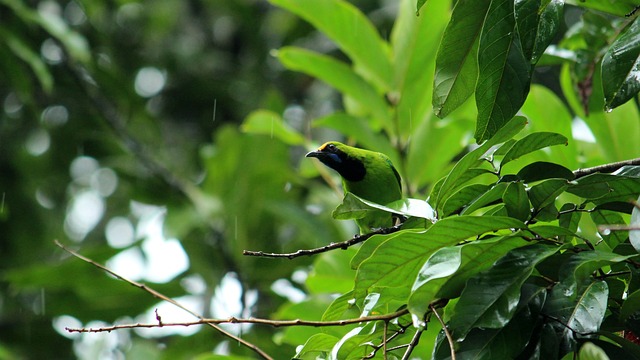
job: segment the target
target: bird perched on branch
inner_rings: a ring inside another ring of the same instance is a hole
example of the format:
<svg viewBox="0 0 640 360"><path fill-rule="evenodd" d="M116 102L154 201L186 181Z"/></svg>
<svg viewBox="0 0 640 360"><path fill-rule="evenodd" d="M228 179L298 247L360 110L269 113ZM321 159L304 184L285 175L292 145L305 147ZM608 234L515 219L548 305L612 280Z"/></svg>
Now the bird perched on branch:
<svg viewBox="0 0 640 360"><path fill-rule="evenodd" d="M341 175L344 192L349 192L361 198L381 205L385 205L402 198L401 178L388 156L381 153L352 147L333 140L322 145L315 151L309 152L305 157L315 157L325 165L335 170ZM393 219L391 214L380 210L367 211L365 216L356 220L362 234L367 233L373 229L393 226Z"/></svg>

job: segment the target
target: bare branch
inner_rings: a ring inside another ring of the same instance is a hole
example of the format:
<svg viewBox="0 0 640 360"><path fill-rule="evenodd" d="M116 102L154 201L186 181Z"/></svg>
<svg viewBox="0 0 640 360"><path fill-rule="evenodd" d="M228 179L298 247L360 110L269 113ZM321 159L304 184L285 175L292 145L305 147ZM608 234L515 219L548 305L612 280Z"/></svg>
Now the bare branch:
<svg viewBox="0 0 640 360"><path fill-rule="evenodd" d="M573 173L576 179L595 173L609 173L615 171L624 166L629 165L640 165L640 158L633 159L616 162L600 165L588 168L580 169L573 171Z"/></svg>
<svg viewBox="0 0 640 360"><path fill-rule="evenodd" d="M433 305L434 304L430 304L429 307L438 320L441 325L446 337L449 344L451 356L451 360L456 360L456 356L455 352L454 343L452 336L443 320Z"/></svg>
<svg viewBox="0 0 640 360"><path fill-rule="evenodd" d="M365 241L369 238L375 235L384 235L394 233L401 229L401 224L391 227L378 229L370 233L362 235L356 235L352 238L343 242L333 243L322 247L311 249L304 249L291 253L270 253L259 251L243 250L243 255L248 256L275 258L285 258L292 259L298 257L307 255L307 256L325 252L337 249L341 249L345 250L351 246Z"/></svg>
<svg viewBox="0 0 640 360"><path fill-rule="evenodd" d="M408 309L403 309L393 313L382 315L367 316L358 318L342 320L329 321L291 320L274 320L258 318L238 318L232 317L225 319L211 319L203 318L197 321L189 322L184 322L162 323L159 319L159 323L150 323L144 324L140 323L115 325L107 327L95 328L64 328L70 332L86 333L91 332L108 332L122 329L141 328L180 327L194 326L198 325L231 324L260 324L275 327L305 326L314 327L322 327L341 326L365 322L378 321L388 321L402 316L408 314Z"/></svg>
<svg viewBox="0 0 640 360"><path fill-rule="evenodd" d="M409 360L411 356L411 354L414 349L418 344L421 336L425 328L423 327L419 327L411 340L411 342L407 345L407 349L403 355L404 356L400 359L403 360Z"/></svg>
<svg viewBox="0 0 640 360"><path fill-rule="evenodd" d="M96 262L72 250L61 243L57 240L55 240L55 244L62 249L75 257L88 263L104 271L118 279L147 292L157 298L172 304L177 307L183 310L202 321L204 318L200 315L192 311L174 300L143 284L126 278L116 273L103 265ZM264 359L273 360L273 358L255 345L226 331L213 323L205 323L223 335L241 344L254 351ZM167 324L162 323L160 316L156 313L156 318L159 322L152 327L160 327L167 326ZM85 332L100 332L98 331L82 331ZM69 328L66 330L72 332Z"/></svg>

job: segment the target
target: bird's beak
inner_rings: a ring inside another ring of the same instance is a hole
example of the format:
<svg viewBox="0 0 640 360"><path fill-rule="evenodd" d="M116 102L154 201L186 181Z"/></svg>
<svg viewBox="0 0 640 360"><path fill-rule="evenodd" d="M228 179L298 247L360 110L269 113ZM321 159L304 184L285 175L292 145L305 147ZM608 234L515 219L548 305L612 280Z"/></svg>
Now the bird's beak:
<svg viewBox="0 0 640 360"><path fill-rule="evenodd" d="M314 157L318 158L322 156L323 153L320 151L311 151L304 156L307 157Z"/></svg>

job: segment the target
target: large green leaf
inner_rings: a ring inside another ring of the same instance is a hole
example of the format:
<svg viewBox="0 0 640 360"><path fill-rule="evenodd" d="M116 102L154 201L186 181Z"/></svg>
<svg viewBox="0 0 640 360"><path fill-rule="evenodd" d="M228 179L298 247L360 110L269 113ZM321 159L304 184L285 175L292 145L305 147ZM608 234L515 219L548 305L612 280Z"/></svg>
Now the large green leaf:
<svg viewBox="0 0 640 360"><path fill-rule="evenodd" d="M312 353L323 352L329 352L333 347L340 339L334 336L327 334L322 333L318 333L308 338L308 339L300 349L298 349L295 358L300 358L304 355Z"/></svg>
<svg viewBox="0 0 640 360"><path fill-rule="evenodd" d="M640 193L640 177L609 174L595 173L578 179L576 183L567 188L567 192L569 192L588 199L592 199L594 203L599 204L616 201L627 202L637 198Z"/></svg>
<svg viewBox="0 0 640 360"><path fill-rule="evenodd" d="M509 184L502 197L506 209L509 216L524 221L528 220L530 213L530 204L524 184L519 182L515 182Z"/></svg>
<svg viewBox="0 0 640 360"><path fill-rule="evenodd" d="M498 259L505 255L509 250L529 244L524 239L506 236L495 239L469 243L460 246L446 247L437 250L425 263L420 270L412 287L408 305L411 312L419 316L427 311L429 304L439 297L446 298L454 298L458 297L468 279L492 265Z"/></svg>
<svg viewBox="0 0 640 360"><path fill-rule="evenodd" d="M356 253L351 248L344 251L334 252L327 252L322 254L316 258L313 264L313 268L308 275L305 284L310 293L345 293L353 288L353 278L355 274L353 270L349 267L349 262L352 256Z"/></svg>
<svg viewBox="0 0 640 360"><path fill-rule="evenodd" d="M427 121L427 127L433 128L438 125L435 120L430 102L424 100L432 97L435 62L437 48L448 19L451 5L449 0L429 2L423 10L423 16L417 17L412 9L414 0L403 0L399 9L398 17L391 34L391 38L394 74L394 88L398 93L389 93L389 100L393 103L397 103L395 120L397 124L394 129L403 141L414 140L416 127Z"/></svg>
<svg viewBox="0 0 640 360"><path fill-rule="evenodd" d="M540 312L544 304L546 288L528 284L524 284L520 301L513 317L507 325L498 329L473 329L467 336L464 341L455 343L456 357L462 359L492 360L497 359L516 359L527 344L538 337L533 333L537 328L536 323L540 321ZM440 336L437 340L437 344L434 353L433 359L450 359L449 346L444 336Z"/></svg>
<svg viewBox="0 0 640 360"><path fill-rule="evenodd" d="M455 339L462 340L474 328L500 328L506 325L513 315L520 298L520 288L524 282L531 274L538 263L558 251L558 247L535 244L529 246L518 248L511 251L495 263L493 267L469 279L454 309L454 313L451 317L449 326Z"/></svg>
<svg viewBox="0 0 640 360"><path fill-rule="evenodd" d="M549 179L543 181L536 185L532 186L529 190L529 198L534 209L537 210L541 209L548 205L553 204L557 197L567 189L569 185L568 181L564 179Z"/></svg>
<svg viewBox="0 0 640 360"><path fill-rule="evenodd" d="M597 331L600 328L607 306L608 287L606 281L596 281L587 284L578 289L565 287L561 285L556 285L552 292L545 306L544 312L560 321L552 323L565 351L575 346L573 330L583 333L589 333Z"/></svg>
<svg viewBox="0 0 640 360"><path fill-rule="evenodd" d="M383 99L369 83L356 73L346 64L331 57L295 47L285 47L277 51L278 59L288 68L294 70L303 72L326 82L347 95L359 102L362 107L368 109L377 122L378 126L382 122L387 120L389 116L389 111Z"/></svg>
<svg viewBox="0 0 640 360"><path fill-rule="evenodd" d="M626 224L620 213L604 209L602 210L595 210L590 213L591 218L596 225L611 226L618 226ZM629 232L617 230L611 231L601 231L600 234L605 242L610 247L608 248L613 249L627 239Z"/></svg>
<svg viewBox="0 0 640 360"><path fill-rule="evenodd" d="M518 178L528 183L553 178L560 178L569 180L573 180L575 177L572 171L561 165L547 162L535 162L527 165L520 170L517 174Z"/></svg>
<svg viewBox="0 0 640 360"><path fill-rule="evenodd" d="M502 143L510 139L525 127L527 122L525 118L521 117L514 117L491 138L476 149L468 153L460 160L456 164L446 177L442 184L437 190L437 195L435 199L435 206L438 213L442 208L444 201L452 195L461 186L468 180L465 176L472 167L477 167L481 162L483 157L492 146Z"/></svg>
<svg viewBox="0 0 640 360"><path fill-rule="evenodd" d="M482 184L472 184L462 188L449 198L448 198L443 207L442 215L446 217L452 214L452 213L461 211L462 208L469 205L476 199L489 190L491 186Z"/></svg>
<svg viewBox="0 0 640 360"><path fill-rule="evenodd" d="M559 283L552 290L550 296L545 306L545 313L560 321L552 324L562 342L564 348L572 348L575 344L572 330L582 333L598 332L607 308L608 287L606 281L592 279L593 272L607 265L622 262L630 257L602 251L584 251L569 256L564 263L560 264L561 268Z"/></svg>
<svg viewBox="0 0 640 360"><path fill-rule="evenodd" d="M343 0L310 0L302 2L295 0L270 0L274 4L280 6L303 18L338 44L342 51L346 53L354 63L357 71L385 91L391 89L393 71L389 58L389 52L385 42L380 37L372 23L353 5Z"/></svg>
<svg viewBox="0 0 640 360"><path fill-rule="evenodd" d="M564 0L569 4L581 7L598 10L600 11L619 16L624 16L631 13L638 4L636 0Z"/></svg>
<svg viewBox="0 0 640 360"><path fill-rule="evenodd" d="M278 139L289 145L300 145L304 144L305 140L303 136L292 128L286 123L284 121L280 115L268 110L258 110L249 114L242 125L242 130L246 132L260 134L265 134Z"/></svg>
<svg viewBox="0 0 640 360"><path fill-rule="evenodd" d="M382 210L391 213L414 217L417 217L435 221L435 214L432 208L426 201L418 199L408 198L401 199L385 205L380 205L359 197L351 193L346 193L342 203L333 211L332 216L337 219L355 219L360 218L369 211Z"/></svg>
<svg viewBox="0 0 640 360"><path fill-rule="evenodd" d="M517 220L505 217L494 217L489 221L482 217L466 216L444 218L422 232L406 232L388 239L379 245L369 257L361 263L357 271L355 288L356 298L361 299L374 287L377 289L384 288L390 292L393 298L407 300L411 285L419 270L432 253L440 248L457 244L461 241L476 237L487 232L505 229L516 229L521 228L525 225Z"/></svg>
<svg viewBox="0 0 640 360"><path fill-rule="evenodd" d="M487 0L459 0L455 6L439 47L436 59L436 69L434 81L433 104L435 114L442 118L460 106L474 91L478 75L477 50L478 39L491 1Z"/></svg>
<svg viewBox="0 0 640 360"><path fill-rule="evenodd" d="M537 30L534 47L530 57L532 63L537 63L538 61L555 37L560 27L564 25L564 18L563 14L564 0L549 0L541 11L537 23Z"/></svg>
<svg viewBox="0 0 640 360"><path fill-rule="evenodd" d="M567 138L560 134L548 132L535 132L517 141L509 150L505 155L500 165L501 167L511 161L515 160L524 155L550 146L556 145L567 144Z"/></svg>
<svg viewBox="0 0 640 360"><path fill-rule="evenodd" d="M479 45L478 56L479 76L476 88L476 104L478 108L478 115L475 134L476 141L480 142L490 138L516 114L524 102L530 86L531 66L529 61L525 59L517 33L514 15L514 4L512 0L493 0L484 23Z"/></svg>
<svg viewBox="0 0 640 360"><path fill-rule="evenodd" d="M606 109L612 109L626 102L636 96L640 89L640 18L636 17L629 27L614 41L605 54L602 61L602 82L605 99L605 105Z"/></svg>
<svg viewBox="0 0 640 360"><path fill-rule="evenodd" d="M467 206L463 210L460 214L471 214L475 211L486 206L488 206L502 200L504 192L505 192L509 184L507 183L498 183L476 199Z"/></svg>

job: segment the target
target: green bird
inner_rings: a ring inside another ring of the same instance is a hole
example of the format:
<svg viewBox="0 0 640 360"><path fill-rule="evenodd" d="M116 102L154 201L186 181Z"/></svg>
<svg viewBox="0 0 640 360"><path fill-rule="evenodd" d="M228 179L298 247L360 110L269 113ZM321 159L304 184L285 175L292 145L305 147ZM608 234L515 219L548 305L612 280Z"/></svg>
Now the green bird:
<svg viewBox="0 0 640 360"><path fill-rule="evenodd" d="M353 147L335 141L331 141L324 144L315 151L307 153L305 157L315 157L325 165L335 170L341 175L344 191L378 204L385 205L402 198L401 178L388 156L380 153ZM355 220L362 234L369 232L373 229L393 226L394 220L390 213L380 210L368 211L365 216Z"/></svg>

